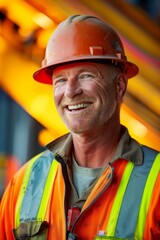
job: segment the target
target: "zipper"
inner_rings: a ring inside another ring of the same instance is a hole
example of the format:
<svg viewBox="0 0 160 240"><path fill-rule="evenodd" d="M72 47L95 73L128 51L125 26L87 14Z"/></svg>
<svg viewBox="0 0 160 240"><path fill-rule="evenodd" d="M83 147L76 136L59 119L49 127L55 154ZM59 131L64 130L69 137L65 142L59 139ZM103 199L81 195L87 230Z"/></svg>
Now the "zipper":
<svg viewBox="0 0 160 240"><path fill-rule="evenodd" d="M71 230L71 232L72 234L74 230L76 226L76 225L81 217L89 210L98 199L105 191L111 183L113 179L113 174L114 168L110 165L112 164L108 164L111 166L112 170L112 174L110 178L110 180L104 188L96 197L96 198L93 199L93 200L85 210L81 213L80 214L76 221L75 222Z"/></svg>

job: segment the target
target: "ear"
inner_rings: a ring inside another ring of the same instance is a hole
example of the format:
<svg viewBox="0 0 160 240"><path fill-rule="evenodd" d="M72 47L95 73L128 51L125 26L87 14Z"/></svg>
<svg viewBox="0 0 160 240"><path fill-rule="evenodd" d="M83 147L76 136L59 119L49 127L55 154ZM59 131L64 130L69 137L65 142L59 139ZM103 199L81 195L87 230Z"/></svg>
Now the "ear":
<svg viewBox="0 0 160 240"><path fill-rule="evenodd" d="M124 94L125 94L127 86L128 80L126 75L124 74L118 74L116 78L116 83L117 99L118 101L122 102Z"/></svg>

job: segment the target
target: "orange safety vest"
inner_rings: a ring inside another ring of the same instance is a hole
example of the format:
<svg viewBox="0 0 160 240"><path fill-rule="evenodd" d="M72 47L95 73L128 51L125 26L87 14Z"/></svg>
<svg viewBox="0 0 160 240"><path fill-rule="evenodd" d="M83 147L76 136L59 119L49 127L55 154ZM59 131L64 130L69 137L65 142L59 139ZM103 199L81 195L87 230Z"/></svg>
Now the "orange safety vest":
<svg viewBox="0 0 160 240"><path fill-rule="evenodd" d="M113 239L155 240L160 239L160 192L159 188L160 184L160 156L157 152L146 147L142 147L144 156L144 163L140 166L136 166L131 162L124 159L116 160L112 165L114 172L112 181L108 185L108 175L111 171L107 168L99 179L84 205L77 221L71 231L76 238L75 239L87 240ZM60 163L53 158L53 154L47 151L32 159L27 165L19 193L17 196L16 207L14 214L14 224L13 228L18 229L14 231L17 240L25 236L34 236L34 239L45 239L52 240L56 239L66 240L66 234L65 198L65 183L63 178L62 167ZM100 236L103 231L104 236Z"/></svg>

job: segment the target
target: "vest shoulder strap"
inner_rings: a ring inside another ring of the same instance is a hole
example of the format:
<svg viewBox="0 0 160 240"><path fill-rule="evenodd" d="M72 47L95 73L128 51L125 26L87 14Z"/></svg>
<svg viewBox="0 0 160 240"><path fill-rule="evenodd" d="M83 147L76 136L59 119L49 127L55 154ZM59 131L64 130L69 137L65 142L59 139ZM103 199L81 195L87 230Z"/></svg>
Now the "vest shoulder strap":
<svg viewBox="0 0 160 240"><path fill-rule="evenodd" d="M35 221L43 221L46 211L48 202L51 192L52 188L52 184L54 180L58 167L59 163L55 160L53 155L50 151L46 151L36 156L28 162L28 164L23 181L21 187L18 199L16 206L15 215L15 226L18 227L21 222L37 220Z"/></svg>
<svg viewBox="0 0 160 240"><path fill-rule="evenodd" d="M108 224L106 227L107 236L124 237L128 237L134 238L134 236L138 236L141 240L142 238L145 225L148 208L152 193L153 188L157 177L157 175L160 170L160 154L156 151L142 145L142 149L144 158L143 164L140 166L135 166L130 162L128 162L119 186L112 208Z"/></svg>

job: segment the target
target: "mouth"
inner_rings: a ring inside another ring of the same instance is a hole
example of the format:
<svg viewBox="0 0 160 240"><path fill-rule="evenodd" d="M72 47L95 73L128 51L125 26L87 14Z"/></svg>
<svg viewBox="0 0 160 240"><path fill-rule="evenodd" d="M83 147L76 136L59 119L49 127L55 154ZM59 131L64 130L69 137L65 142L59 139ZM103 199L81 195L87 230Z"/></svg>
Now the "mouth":
<svg viewBox="0 0 160 240"><path fill-rule="evenodd" d="M87 108L92 104L90 103L78 103L80 104L76 104L68 105L67 108L69 111L77 111L82 110Z"/></svg>

